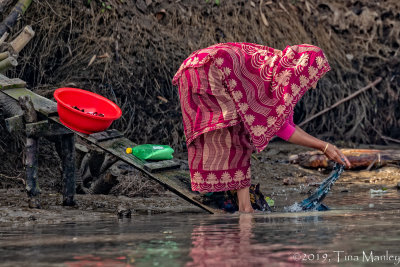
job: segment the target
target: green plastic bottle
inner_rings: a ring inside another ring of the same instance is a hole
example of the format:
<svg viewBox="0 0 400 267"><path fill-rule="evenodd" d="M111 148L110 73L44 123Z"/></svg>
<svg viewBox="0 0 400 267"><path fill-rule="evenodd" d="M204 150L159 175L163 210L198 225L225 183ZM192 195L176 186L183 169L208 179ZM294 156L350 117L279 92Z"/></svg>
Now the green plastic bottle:
<svg viewBox="0 0 400 267"><path fill-rule="evenodd" d="M146 144L142 144L144 145L139 145L132 148L127 148L125 153L132 154L135 156L140 159L147 160L168 160L173 158L173 155L172 155L174 151L170 146L166 145Z"/></svg>

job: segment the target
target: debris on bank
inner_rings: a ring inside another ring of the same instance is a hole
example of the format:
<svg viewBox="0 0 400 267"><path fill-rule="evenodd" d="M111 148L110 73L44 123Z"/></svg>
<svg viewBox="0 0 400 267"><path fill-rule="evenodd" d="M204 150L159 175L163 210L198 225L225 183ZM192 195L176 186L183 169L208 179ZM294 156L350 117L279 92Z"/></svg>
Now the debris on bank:
<svg viewBox="0 0 400 267"><path fill-rule="evenodd" d="M365 169L369 170L373 168L379 168L391 164L400 166L400 150L393 150L357 149L341 149L342 153L347 157L351 164L350 169ZM310 168L332 168L334 163L334 162L329 160L321 151L311 151L307 152L289 156L289 162L293 164L298 164L303 167Z"/></svg>

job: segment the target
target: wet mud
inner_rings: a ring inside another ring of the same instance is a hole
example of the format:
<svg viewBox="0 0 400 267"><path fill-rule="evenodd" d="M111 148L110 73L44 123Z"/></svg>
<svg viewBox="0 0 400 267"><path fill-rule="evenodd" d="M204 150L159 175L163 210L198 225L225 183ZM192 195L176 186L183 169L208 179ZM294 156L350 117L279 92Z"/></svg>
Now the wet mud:
<svg viewBox="0 0 400 267"><path fill-rule="evenodd" d="M152 193L144 197L139 194L132 197L122 195L76 194L77 206L73 207L62 207L62 196L57 187L50 187L42 188L41 201L42 209L32 209L28 207L28 199L24 189L23 179L7 179L0 177L0 226L7 226L33 224L54 224L64 222L95 221L110 219L116 220L127 217L132 217L136 215L166 213L171 214L178 213L182 214L197 213L204 213L201 209L180 198L171 192L163 189L154 190L154 183L142 184L143 190ZM265 151L259 154L255 154L252 160L252 184L260 183L260 187L265 196L271 197L275 202L274 211L283 211L285 207L305 198L316 189L320 182L329 175L330 170L320 169L306 169L294 164L290 164L288 160L289 155L296 154L307 151L306 148L279 141L271 143ZM369 193L371 189L378 190L396 188L400 180L400 166L391 165L385 167L368 171L364 170L345 171L326 198L329 203L329 194L342 195L345 199L350 195L362 192ZM400 148L383 146L377 147L368 146L364 148L395 149ZM184 154L176 155L185 158Z"/></svg>

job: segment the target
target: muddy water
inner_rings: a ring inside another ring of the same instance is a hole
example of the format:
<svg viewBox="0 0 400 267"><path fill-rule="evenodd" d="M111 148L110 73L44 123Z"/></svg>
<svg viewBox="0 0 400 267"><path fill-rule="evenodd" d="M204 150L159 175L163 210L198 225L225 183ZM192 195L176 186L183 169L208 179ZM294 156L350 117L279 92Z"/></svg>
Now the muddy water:
<svg viewBox="0 0 400 267"><path fill-rule="evenodd" d="M294 264L300 265L365 266L400 265L400 193L396 190L389 189L385 194L372 194L368 192L353 194L331 194L325 203L333 209L327 212L302 212L292 213L278 212L266 214L244 214L222 215L192 214L135 216L121 220L111 219L85 223L86 222L46 225L32 225L0 228L0 266L247 266L290 266Z"/></svg>

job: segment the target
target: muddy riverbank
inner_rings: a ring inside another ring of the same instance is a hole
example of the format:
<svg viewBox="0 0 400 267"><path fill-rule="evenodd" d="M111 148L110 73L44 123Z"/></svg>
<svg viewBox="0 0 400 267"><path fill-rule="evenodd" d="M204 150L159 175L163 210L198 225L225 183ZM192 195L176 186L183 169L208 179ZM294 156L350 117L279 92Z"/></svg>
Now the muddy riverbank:
<svg viewBox="0 0 400 267"><path fill-rule="evenodd" d="M0 192L0 226L8 226L26 224L51 224L65 222L94 221L109 219L115 219L146 214L156 214L160 213L177 214L202 213L203 211L167 190L160 188L154 190L155 183L151 182L142 185L145 191L151 191L152 195L132 197L117 195L105 195L77 194L76 198L77 202L77 207L62 207L62 196L56 187L42 189L41 199L42 209L29 209L22 179L6 180L3 176L0 180L1 187ZM275 200L275 211L282 211L284 207L306 198L329 173L329 170L319 169L306 169L294 164L289 164L288 159L289 155L307 151L306 148L279 141L271 143L265 151L252 157L252 183L260 183L262 192ZM346 171L335 185L330 193L335 195L336 199L340 194L345 198L352 194L361 193L370 194L370 189L377 190L385 188L394 189L400 180L400 166L392 165L368 171L364 170ZM400 149L396 146L367 146L362 148ZM329 204L329 194L325 201ZM133 174L137 175L136 171L130 170ZM140 181L148 178L142 177Z"/></svg>

